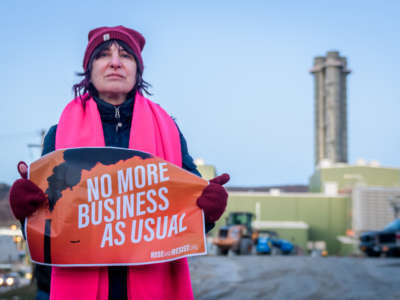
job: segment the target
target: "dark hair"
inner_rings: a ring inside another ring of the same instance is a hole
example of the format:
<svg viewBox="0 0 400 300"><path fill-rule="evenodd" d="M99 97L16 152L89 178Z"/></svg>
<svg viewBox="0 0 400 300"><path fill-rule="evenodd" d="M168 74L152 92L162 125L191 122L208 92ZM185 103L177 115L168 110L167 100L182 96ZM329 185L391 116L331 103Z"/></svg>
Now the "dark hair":
<svg viewBox="0 0 400 300"><path fill-rule="evenodd" d="M103 50L110 48L112 44L116 43L135 58L137 66L136 79L135 85L132 90L128 93L127 97L130 98L134 96L137 90L141 94L145 93L150 96L152 94L147 90L152 86L142 78L143 66L139 65L139 61L131 48L124 42L120 40L111 39L99 45L93 52L92 56L90 57L87 69L85 72L77 73L75 74L79 76L83 76L83 78L78 84L74 84L72 88L75 96L75 98L80 97L84 105L87 99L82 97L86 92L92 97L98 96L98 92L95 87L91 82L90 77L93 65L93 61L99 57Z"/></svg>

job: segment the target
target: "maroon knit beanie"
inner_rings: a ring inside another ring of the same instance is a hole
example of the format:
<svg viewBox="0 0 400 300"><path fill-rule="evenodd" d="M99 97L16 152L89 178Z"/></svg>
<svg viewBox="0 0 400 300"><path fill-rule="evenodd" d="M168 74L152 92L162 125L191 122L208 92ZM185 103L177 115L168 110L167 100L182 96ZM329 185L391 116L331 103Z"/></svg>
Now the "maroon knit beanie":
<svg viewBox="0 0 400 300"><path fill-rule="evenodd" d="M133 51L139 61L139 68L143 73L143 63L141 53L145 44L145 38L138 32L132 29L121 26L117 26L113 27L102 27L96 28L90 31L88 35L88 44L85 53L83 63L83 67L86 72L88 65L91 56L96 47L102 43L112 39L120 40L126 43Z"/></svg>

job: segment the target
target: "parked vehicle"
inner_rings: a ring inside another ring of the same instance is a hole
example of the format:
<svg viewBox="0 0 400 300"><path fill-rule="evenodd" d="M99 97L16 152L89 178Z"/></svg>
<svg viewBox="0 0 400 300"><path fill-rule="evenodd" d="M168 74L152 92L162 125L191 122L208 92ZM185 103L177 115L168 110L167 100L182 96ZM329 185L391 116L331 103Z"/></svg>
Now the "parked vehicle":
<svg viewBox="0 0 400 300"><path fill-rule="evenodd" d="M387 256L400 256L400 217L389 224L381 231L374 231L368 232L361 234L360 239L360 250L370 257L378 257L382 254L385 254Z"/></svg>
<svg viewBox="0 0 400 300"><path fill-rule="evenodd" d="M272 239L274 239L278 237L277 233L275 231L265 230L258 230L255 234L255 239L254 244L255 242L256 247L255 249L257 254L265 254L269 255L274 253L274 247L272 243Z"/></svg>
<svg viewBox="0 0 400 300"><path fill-rule="evenodd" d="M291 254L294 249L294 245L290 242L286 240L283 239L273 238L272 241L271 240L273 246L279 249L282 254L287 255Z"/></svg>
<svg viewBox="0 0 400 300"><path fill-rule="evenodd" d="M372 257L379 257L381 253L381 250L379 246L378 247L377 233L376 231L372 231L370 232L366 232L361 234L360 237L360 244L359 246L361 251L363 251L367 256Z"/></svg>
<svg viewBox="0 0 400 300"><path fill-rule="evenodd" d="M284 239L280 239L278 234L275 231L265 230L258 231L258 236L255 242L256 246L256 254L280 254L287 255L292 253L294 249L294 245L290 242Z"/></svg>
<svg viewBox="0 0 400 300"><path fill-rule="evenodd" d="M271 254L272 250L271 240L270 237L263 236L259 236L256 245L256 253L259 254Z"/></svg>
<svg viewBox="0 0 400 300"><path fill-rule="evenodd" d="M217 248L217 255L227 255L229 251L242 255L246 255L251 254L254 245L256 254L275 254L279 253L284 254L290 254L294 249L294 245L288 241L279 238L276 232L267 230L256 230L252 228L252 218L255 216L249 212L231 212L226 220L226 225L219 229L218 236L213 239L212 242Z"/></svg>
<svg viewBox="0 0 400 300"><path fill-rule="evenodd" d="M250 254L253 246L253 230L251 226L251 222L254 215L248 212L231 212L226 220L226 225L219 229L218 236L214 238L212 242L217 248L217 255L227 255L230 250L237 254Z"/></svg>
<svg viewBox="0 0 400 300"><path fill-rule="evenodd" d="M378 233L378 241L379 245L381 248L382 252L388 256L400 256L400 218L395 220L385 227L383 231L379 232Z"/></svg>
<svg viewBox="0 0 400 300"><path fill-rule="evenodd" d="M20 277L18 273L12 272L11 273L3 274L0 275L0 286L3 287L7 287L18 286L20 283Z"/></svg>

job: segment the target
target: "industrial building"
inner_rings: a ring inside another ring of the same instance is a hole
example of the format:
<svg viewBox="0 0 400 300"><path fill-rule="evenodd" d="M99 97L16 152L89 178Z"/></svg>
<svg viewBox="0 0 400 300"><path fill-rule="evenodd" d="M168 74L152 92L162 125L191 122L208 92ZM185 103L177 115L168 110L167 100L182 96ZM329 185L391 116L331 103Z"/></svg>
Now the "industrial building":
<svg viewBox="0 0 400 300"><path fill-rule="evenodd" d="M235 211L252 212L255 217L253 228L276 231L279 236L294 243L305 253L314 248L326 249L331 255L349 255L358 251L358 237L361 232L372 230L380 230L395 218L393 207L400 201L400 168L382 167L377 161L367 162L359 159L354 165L348 164L347 119L347 90L346 77L350 72L347 68L347 59L335 51L331 51L324 57L316 57L311 72L314 76L315 90L315 169L309 180L308 192L287 192L283 189L271 188L228 188L229 197L227 209L210 234L215 235L219 228L223 225L228 214ZM215 168L200 161L197 166L205 179L212 179L215 175Z"/></svg>
<svg viewBox="0 0 400 300"><path fill-rule="evenodd" d="M283 192L278 189L270 189L266 191L254 191L250 188L239 191L228 188L229 198L226 212L216 224L213 234L224 224L229 212L238 211L252 212L255 217L253 227L259 229L265 229L277 232L281 238L287 239L297 245L305 252L311 249L316 242L333 255L347 255L358 251L358 237L360 233L371 230L380 230L395 218L390 201L400 196L400 168L388 168L376 166L365 166L340 164L315 168L315 172L310 179L309 192L293 193ZM203 166L198 169L208 171L208 179L212 178L210 170L212 166Z"/></svg>
<svg viewBox="0 0 400 300"><path fill-rule="evenodd" d="M3 249L0 253L0 264L8 263L9 264L21 261L21 257L23 257L25 253L25 244L23 243L23 239L22 234L20 229L19 231L15 225L11 228L7 227L0 227L0 249Z"/></svg>

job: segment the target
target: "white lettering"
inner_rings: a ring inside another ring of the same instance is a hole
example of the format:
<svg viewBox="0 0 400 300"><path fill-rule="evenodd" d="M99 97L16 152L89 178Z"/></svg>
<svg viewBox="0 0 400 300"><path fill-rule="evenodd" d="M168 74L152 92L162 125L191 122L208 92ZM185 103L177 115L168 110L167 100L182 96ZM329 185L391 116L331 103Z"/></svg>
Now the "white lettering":
<svg viewBox="0 0 400 300"><path fill-rule="evenodd" d="M101 193L103 198L106 198L111 196L112 192L112 183L111 176L108 174L103 174L101 177ZM106 188L107 185L107 191L105 190ZM105 182L106 181L108 182Z"/></svg>
<svg viewBox="0 0 400 300"><path fill-rule="evenodd" d="M135 182L135 186L138 188L143 188L145 185L146 184L145 169L143 166L139 165L140 166L136 166L134 170Z"/></svg>
<svg viewBox="0 0 400 300"><path fill-rule="evenodd" d="M88 201L91 202L92 200L92 193L94 197L94 200L98 200L99 198L99 192L98 181L98 177L94 177L94 184L91 178L87 179L87 183Z"/></svg>
<svg viewBox="0 0 400 300"><path fill-rule="evenodd" d="M141 208L142 204L145 204L145 201L143 200L141 200L141 196L145 195L145 192L139 192L138 194L137 192L136 199L136 214L137 216L144 215L145 213L145 211L141 211Z"/></svg>
<svg viewBox="0 0 400 300"><path fill-rule="evenodd" d="M124 177L124 174L123 170L119 170L118 173L118 190L119 194L128 192L128 185L129 187L129 191L132 191L133 189L132 169L133 168L127 168L126 171L126 177Z"/></svg>
<svg viewBox="0 0 400 300"><path fill-rule="evenodd" d="M89 222L89 218L88 214L89 210L89 205L87 204L80 204L78 207L78 228L83 228L88 226Z"/></svg>
<svg viewBox="0 0 400 300"><path fill-rule="evenodd" d="M147 183L149 186L153 184L152 177L154 181L154 184L156 184L158 183L157 168L156 164L148 164L147 167L147 171L148 183Z"/></svg>
<svg viewBox="0 0 400 300"><path fill-rule="evenodd" d="M159 210L163 211L167 209L168 209L169 205L169 201L168 200L164 195L164 193L168 193L168 189L166 187L162 187L158 190L158 194L160 198L160 199L164 201L164 205L160 204L159 203L159 207L158 205Z"/></svg>
<svg viewBox="0 0 400 300"><path fill-rule="evenodd" d="M144 236L144 240L148 242L152 241L154 238L154 231L150 225L149 224L150 222L153 226L155 222L153 218L149 218L145 220L145 227L149 234L150 235L145 234Z"/></svg>
<svg viewBox="0 0 400 300"><path fill-rule="evenodd" d="M111 198L109 198L104 201L104 206L105 210L109 213L109 216L104 215L104 221L107 222L111 222L115 219L115 215L114 211L110 206L114 205L114 200Z"/></svg>
<svg viewBox="0 0 400 300"><path fill-rule="evenodd" d="M116 231L119 235L120 236L120 240L116 239L114 239L114 243L119 246L124 244L125 240L125 234L122 232L120 227L125 228L125 223L121 221L120 221L118 222L117 222L115 227Z"/></svg>
<svg viewBox="0 0 400 300"><path fill-rule="evenodd" d="M187 226L183 226L183 220L185 216L185 213L184 213L180 216L179 221L179 232L182 232L186 230L187 228Z"/></svg>
<svg viewBox="0 0 400 300"><path fill-rule="evenodd" d="M127 218L127 211L128 209L128 213L129 217L133 217L134 215L134 194L131 194L129 198L128 195L123 195L123 217L124 219Z"/></svg>
<svg viewBox="0 0 400 300"><path fill-rule="evenodd" d="M175 213L172 217L168 233L168 237L172 237L171 236L173 232L176 236L178 233L178 227L177 220L177 216Z"/></svg>
<svg viewBox="0 0 400 300"><path fill-rule="evenodd" d="M116 214L117 215L116 218L118 220L120 220L120 214L121 208L120 210L121 204L121 197L119 196L117 196L116 201L117 199L117 203Z"/></svg>
<svg viewBox="0 0 400 300"><path fill-rule="evenodd" d="M113 246L112 235L112 224L110 223L106 223L105 225L105 229L103 235L102 241L101 244L101 248L103 248L104 247L106 242L108 242L108 246Z"/></svg>
<svg viewBox="0 0 400 300"><path fill-rule="evenodd" d="M168 217L169 216L164 216L164 221L163 232L161 235L161 217L157 217L157 221L156 234L157 239L164 239L167 233Z"/></svg>
<svg viewBox="0 0 400 300"><path fill-rule="evenodd" d="M98 225L101 223L102 219L102 200L98 200L100 201L92 202L91 205L91 223L94 225ZM98 206L97 213L97 221L96 218L96 202Z"/></svg>
<svg viewBox="0 0 400 300"><path fill-rule="evenodd" d="M148 213L153 213L155 212L157 208L157 204L155 200L152 197L156 196L156 191L152 189L148 190L147 194L146 194L148 202L150 202L152 206L152 208L148 207L146 209Z"/></svg>
<svg viewBox="0 0 400 300"><path fill-rule="evenodd" d="M167 164L166 162L161 162L163 163L159 163L160 182L168 181L170 179L169 177L164 175L164 173L168 171L167 166L166 168Z"/></svg>
<svg viewBox="0 0 400 300"><path fill-rule="evenodd" d="M137 232L137 235L136 232L136 222L138 221L134 220L132 221L132 225L131 240L132 243L138 243L141 241L143 225L143 219L141 219L140 221L139 219L139 224Z"/></svg>

